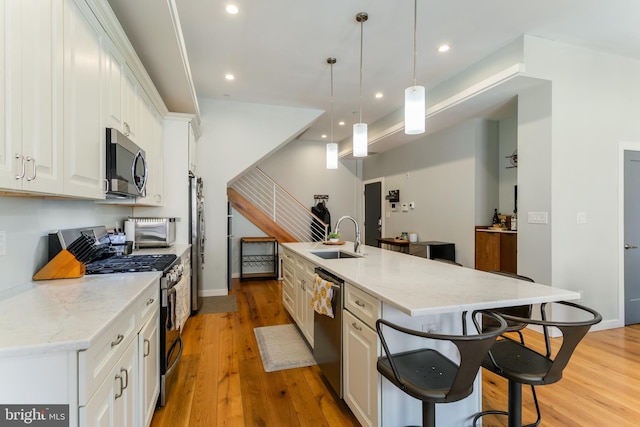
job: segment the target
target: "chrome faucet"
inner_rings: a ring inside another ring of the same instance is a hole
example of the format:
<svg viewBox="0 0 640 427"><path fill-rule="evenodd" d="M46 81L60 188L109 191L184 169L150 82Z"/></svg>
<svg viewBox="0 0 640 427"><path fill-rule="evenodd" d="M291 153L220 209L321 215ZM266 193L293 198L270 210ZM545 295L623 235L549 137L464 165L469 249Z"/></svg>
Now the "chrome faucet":
<svg viewBox="0 0 640 427"><path fill-rule="evenodd" d="M356 235L354 243L354 251L355 253L359 253L359 249L361 244L361 236L359 226L357 222L353 217L349 216L341 216L343 217L339 218L336 224L335 229L335 233L339 233L339 228L340 224L344 219L348 219L350 220L354 223Z"/></svg>

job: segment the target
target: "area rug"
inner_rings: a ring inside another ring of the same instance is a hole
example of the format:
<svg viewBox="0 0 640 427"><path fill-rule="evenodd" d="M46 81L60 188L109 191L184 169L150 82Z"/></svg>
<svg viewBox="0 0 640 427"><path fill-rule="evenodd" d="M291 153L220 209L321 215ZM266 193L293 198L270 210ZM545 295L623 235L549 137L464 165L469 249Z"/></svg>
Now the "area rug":
<svg viewBox="0 0 640 427"><path fill-rule="evenodd" d="M198 311L198 314L207 314L218 313L237 312L238 310L237 303L235 294L230 294L232 295L221 296L203 297L202 305Z"/></svg>
<svg viewBox="0 0 640 427"><path fill-rule="evenodd" d="M310 350L296 326L292 324L281 325L255 328L254 331L257 341L261 358L265 372L270 372L314 365L316 363Z"/></svg>

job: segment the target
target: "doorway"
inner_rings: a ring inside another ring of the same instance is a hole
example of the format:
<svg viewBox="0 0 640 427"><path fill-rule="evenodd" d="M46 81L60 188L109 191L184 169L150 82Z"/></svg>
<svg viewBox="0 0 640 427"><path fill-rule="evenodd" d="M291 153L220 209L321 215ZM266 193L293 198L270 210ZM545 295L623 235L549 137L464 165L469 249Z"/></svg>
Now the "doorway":
<svg viewBox="0 0 640 427"><path fill-rule="evenodd" d="M384 224L382 217L383 213L382 192L382 179L364 181L364 245L378 247L378 239L382 237Z"/></svg>
<svg viewBox="0 0 640 427"><path fill-rule="evenodd" d="M640 323L640 195L637 191L640 187L640 151L624 150L624 216L623 220L624 228L623 254L624 274L624 321L625 325Z"/></svg>

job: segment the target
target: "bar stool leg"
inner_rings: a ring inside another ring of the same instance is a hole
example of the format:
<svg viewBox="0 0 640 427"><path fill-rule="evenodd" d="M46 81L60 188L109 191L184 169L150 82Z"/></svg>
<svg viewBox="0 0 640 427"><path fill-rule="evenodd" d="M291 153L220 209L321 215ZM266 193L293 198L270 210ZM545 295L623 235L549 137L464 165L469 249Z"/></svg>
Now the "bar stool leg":
<svg viewBox="0 0 640 427"><path fill-rule="evenodd" d="M422 405L423 419L423 427L436 427L435 412L435 403L423 401Z"/></svg>
<svg viewBox="0 0 640 427"><path fill-rule="evenodd" d="M522 384L512 381L508 381L508 427L522 427Z"/></svg>

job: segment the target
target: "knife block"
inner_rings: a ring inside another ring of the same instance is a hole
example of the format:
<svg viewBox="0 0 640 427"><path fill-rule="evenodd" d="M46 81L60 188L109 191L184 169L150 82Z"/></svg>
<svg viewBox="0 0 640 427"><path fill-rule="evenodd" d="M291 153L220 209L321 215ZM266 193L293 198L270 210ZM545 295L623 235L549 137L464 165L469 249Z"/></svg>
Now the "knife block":
<svg viewBox="0 0 640 427"><path fill-rule="evenodd" d="M85 275L86 269L85 265L77 260L73 254L64 248L32 277L34 281L55 279L76 278L82 277Z"/></svg>

